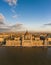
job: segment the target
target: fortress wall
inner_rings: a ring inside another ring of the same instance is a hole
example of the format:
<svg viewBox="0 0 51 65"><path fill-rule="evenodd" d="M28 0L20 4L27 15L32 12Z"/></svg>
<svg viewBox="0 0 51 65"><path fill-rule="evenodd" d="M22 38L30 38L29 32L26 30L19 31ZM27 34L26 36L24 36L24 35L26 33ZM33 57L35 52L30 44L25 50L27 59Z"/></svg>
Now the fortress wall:
<svg viewBox="0 0 51 65"><path fill-rule="evenodd" d="M29 40L24 40L26 41L22 42L22 46L26 46L30 47L35 46L43 46L43 41L42 40L36 41L38 40L31 40L33 41Z"/></svg>
<svg viewBox="0 0 51 65"><path fill-rule="evenodd" d="M36 41L38 40L34 40L33 42L32 40L32 46L43 46L43 41L42 40Z"/></svg>
<svg viewBox="0 0 51 65"><path fill-rule="evenodd" d="M9 41L6 41L6 46L20 46L20 41L11 40L7 40Z"/></svg>
<svg viewBox="0 0 51 65"><path fill-rule="evenodd" d="M28 47L37 46L47 46L48 43L47 42L46 40L44 45L43 45L43 41L41 40L24 40L23 39L22 44L20 40L16 41L17 40L7 40L6 42L6 46L21 46L21 43L23 47Z"/></svg>
<svg viewBox="0 0 51 65"><path fill-rule="evenodd" d="M39 41L34 40L34 41L29 40L25 40L23 41L22 42L22 46L26 46L24 47L28 46L26 47L38 46L43 46L43 41L39 40ZM19 41L12 40L8 40L7 42L6 40L6 46L21 46L20 43L21 43L20 39Z"/></svg>
<svg viewBox="0 0 51 65"><path fill-rule="evenodd" d="M32 44L31 40L25 40L22 42L22 46L26 46L31 47L32 45Z"/></svg>

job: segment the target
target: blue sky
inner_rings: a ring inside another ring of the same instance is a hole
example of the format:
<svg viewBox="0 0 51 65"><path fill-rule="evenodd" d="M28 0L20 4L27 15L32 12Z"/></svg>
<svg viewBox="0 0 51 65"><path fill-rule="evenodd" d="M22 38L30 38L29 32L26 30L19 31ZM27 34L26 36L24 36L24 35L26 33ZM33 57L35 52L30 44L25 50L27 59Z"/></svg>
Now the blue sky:
<svg viewBox="0 0 51 65"><path fill-rule="evenodd" d="M27 30L40 31L49 31L50 33L51 28L50 30L51 26L51 25L48 24L51 23L51 0L0 0L0 13L5 17L6 21L6 23L13 24L21 23L22 24L26 27L29 29ZM8 1L9 1L9 2L8 3Z"/></svg>

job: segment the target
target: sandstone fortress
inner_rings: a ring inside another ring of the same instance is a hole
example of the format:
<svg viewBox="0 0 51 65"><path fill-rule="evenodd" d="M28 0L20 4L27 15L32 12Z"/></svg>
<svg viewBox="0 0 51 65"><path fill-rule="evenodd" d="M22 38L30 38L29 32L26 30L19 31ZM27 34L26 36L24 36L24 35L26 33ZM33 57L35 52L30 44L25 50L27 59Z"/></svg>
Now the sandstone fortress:
<svg viewBox="0 0 51 65"><path fill-rule="evenodd" d="M0 46L20 46L27 47L40 46L51 46L51 36L50 38L51 34L43 33L31 33L27 31L24 33L0 33Z"/></svg>

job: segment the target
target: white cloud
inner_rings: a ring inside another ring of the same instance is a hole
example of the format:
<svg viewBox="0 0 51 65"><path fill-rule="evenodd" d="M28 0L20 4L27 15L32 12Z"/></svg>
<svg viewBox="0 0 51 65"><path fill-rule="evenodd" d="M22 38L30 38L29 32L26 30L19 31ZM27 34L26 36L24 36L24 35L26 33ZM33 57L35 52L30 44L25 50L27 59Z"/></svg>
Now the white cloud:
<svg viewBox="0 0 51 65"><path fill-rule="evenodd" d="M16 18L18 17L18 15L14 15L11 17Z"/></svg>
<svg viewBox="0 0 51 65"><path fill-rule="evenodd" d="M5 19L5 17L1 12L0 14L0 32L4 32L15 31L15 32L19 30L20 31L24 30L24 28L23 24L18 23L20 24L8 25ZM18 15L14 15L13 18L16 18L17 16Z"/></svg>
<svg viewBox="0 0 51 65"><path fill-rule="evenodd" d="M5 23L5 17L1 12L0 14L0 32L4 32L15 31L15 32L19 30L19 31L24 30L24 28L23 24L19 24L21 23L13 25L8 25L6 21ZM18 16L16 15L12 16L15 18Z"/></svg>
<svg viewBox="0 0 51 65"><path fill-rule="evenodd" d="M3 24L4 24L5 20L5 18L1 12L0 15L0 25Z"/></svg>
<svg viewBox="0 0 51 65"><path fill-rule="evenodd" d="M7 24L5 21L5 17L1 12L0 15L0 32L8 31L9 27L5 24Z"/></svg>
<svg viewBox="0 0 51 65"><path fill-rule="evenodd" d="M16 14L15 7L18 3L18 0L3 0L11 6L11 10L13 14L12 17L13 18L17 18L19 16Z"/></svg>
<svg viewBox="0 0 51 65"><path fill-rule="evenodd" d="M14 25L13 25L9 28L11 28L11 31L16 31L14 32L21 31L25 31L26 30L24 26L22 26L24 25L19 23Z"/></svg>
<svg viewBox="0 0 51 65"><path fill-rule="evenodd" d="M6 2L11 6L13 6L17 5L17 0L3 0Z"/></svg>

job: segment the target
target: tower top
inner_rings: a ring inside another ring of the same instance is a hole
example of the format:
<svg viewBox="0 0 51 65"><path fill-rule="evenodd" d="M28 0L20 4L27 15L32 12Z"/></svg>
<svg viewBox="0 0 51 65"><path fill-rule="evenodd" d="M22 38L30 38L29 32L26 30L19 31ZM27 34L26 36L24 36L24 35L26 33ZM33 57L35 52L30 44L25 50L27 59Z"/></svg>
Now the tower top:
<svg viewBox="0 0 51 65"><path fill-rule="evenodd" d="M25 34L25 35L29 35L30 34L27 30Z"/></svg>

